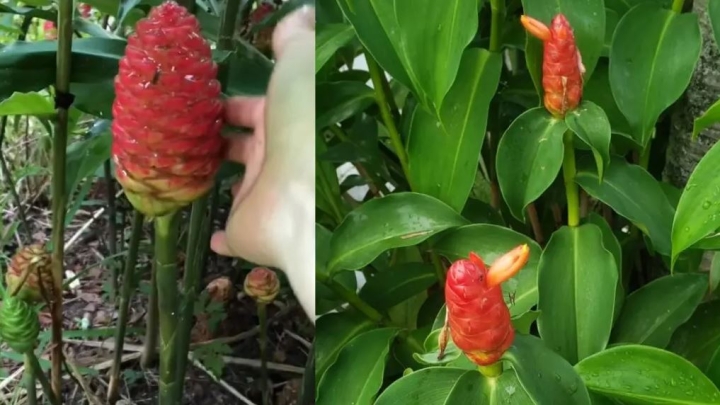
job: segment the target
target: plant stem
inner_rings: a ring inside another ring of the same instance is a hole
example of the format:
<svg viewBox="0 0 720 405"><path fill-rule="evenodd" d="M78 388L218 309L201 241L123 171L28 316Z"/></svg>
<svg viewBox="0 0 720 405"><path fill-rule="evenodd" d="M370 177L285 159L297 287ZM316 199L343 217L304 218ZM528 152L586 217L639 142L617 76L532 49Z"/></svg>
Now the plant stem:
<svg viewBox="0 0 720 405"><path fill-rule="evenodd" d="M104 174L106 185L106 189L108 209L108 241L109 245L108 249L111 256L115 256L117 253L117 232L115 194L115 190L111 168L110 159L104 162ZM111 300L114 302L117 296L118 288L119 263L117 259L113 259L111 265L112 274L111 285Z"/></svg>
<svg viewBox="0 0 720 405"><path fill-rule="evenodd" d="M647 144L642 150L639 157L638 162L639 166L643 167L642 168L647 170L649 163L651 146L652 140L649 140Z"/></svg>
<svg viewBox="0 0 720 405"><path fill-rule="evenodd" d="M535 204L531 202L527 207L527 211L531 224L535 239L537 243L542 245L544 242L544 236L540 222Z"/></svg>
<svg viewBox="0 0 720 405"><path fill-rule="evenodd" d="M676 13L681 13L684 5L684 0L673 0L672 6L671 9Z"/></svg>
<svg viewBox="0 0 720 405"><path fill-rule="evenodd" d="M177 241L179 218L177 211L155 219L155 258L157 267L156 272L158 299L160 342L160 366L159 405L166 405L174 404L173 399L174 387L177 382L175 378L177 354L175 349L176 343L178 300L177 281L178 277L177 258Z"/></svg>
<svg viewBox="0 0 720 405"><path fill-rule="evenodd" d="M156 352L159 328L158 316L159 318L158 301L157 274L157 266L155 261L153 261L151 267L150 292L148 303L148 307L146 319L146 328L144 344L140 362L142 368L147 369L151 367L156 358Z"/></svg>
<svg viewBox="0 0 720 405"><path fill-rule="evenodd" d="M574 227L579 225L579 189L575 181L576 169L575 158L575 154L573 142L573 133L570 131L566 131L564 135L564 147L563 170L563 175L566 193L568 214L568 226Z"/></svg>
<svg viewBox="0 0 720 405"><path fill-rule="evenodd" d="M65 172L68 131L70 91L70 83L72 48L74 0L59 0L58 11L58 49L57 47L55 94L58 103L56 123L53 144L52 201L52 226L53 266L54 298L51 306L52 316L52 371L51 376L53 392L57 398L61 398L62 384L63 346L62 338L63 306L62 288L64 273L64 238L66 207Z"/></svg>
<svg viewBox="0 0 720 405"><path fill-rule="evenodd" d="M209 193L192 203L192 208L186 250L187 254L183 282L183 296L181 304L176 346L177 357L176 374L176 391L174 395L175 403L181 403L185 374L188 358L187 354L190 349L191 332L194 321L194 310L197 299L200 282L206 261L212 222L207 213L207 208L210 198Z"/></svg>
<svg viewBox="0 0 720 405"><path fill-rule="evenodd" d="M270 392L268 383L267 362L267 316L266 305L261 303L257 303L257 312L259 320L260 334L259 340L261 361L261 381L263 405L270 405Z"/></svg>
<svg viewBox="0 0 720 405"><path fill-rule="evenodd" d="M431 261L435 269L436 275L438 279L440 286L444 288L445 282L445 270L439 257L437 253L431 251L430 255Z"/></svg>
<svg viewBox="0 0 720 405"><path fill-rule="evenodd" d="M491 29L489 47L489 52L500 52L501 50L502 24L504 19L505 9L505 0L490 0L491 12Z"/></svg>
<svg viewBox="0 0 720 405"><path fill-rule="evenodd" d="M357 309L371 320L378 323L383 320L383 315L364 301L353 291L349 290L335 280L326 276L326 277L320 280L325 284L339 296L349 303L353 307Z"/></svg>
<svg viewBox="0 0 720 405"><path fill-rule="evenodd" d="M25 353L25 357L26 367L30 365L34 376L40 383L43 390L45 396L51 404L58 405L60 404L58 398L53 391L50 383L45 375L42 371L39 361L33 351L28 351L30 352Z"/></svg>
<svg viewBox="0 0 720 405"><path fill-rule="evenodd" d="M503 371L502 361L499 361L487 366L478 366L478 370L486 377L491 378L495 378L501 375Z"/></svg>
<svg viewBox="0 0 720 405"><path fill-rule="evenodd" d="M27 392L28 405L37 405L37 398L36 385L34 373L31 360L26 353L24 363L25 367L24 380Z"/></svg>
<svg viewBox="0 0 720 405"><path fill-rule="evenodd" d="M0 120L0 170L2 170L2 175L7 182L8 188L18 210L18 216L25 232L26 241L32 240L31 230L20 198L15 188L15 184L12 177L12 174L8 166L2 151L2 145L4 141L8 116L3 116Z"/></svg>
<svg viewBox="0 0 720 405"><path fill-rule="evenodd" d="M410 183L408 159L407 153L403 144L401 136L393 119L387 100L388 96L383 89L383 81L385 81L384 73L378 64L368 52L364 52L373 85L377 103L379 107L382 119L388 131L393 148L399 160L406 179Z"/></svg>
<svg viewBox="0 0 720 405"><path fill-rule="evenodd" d="M142 228L144 219L144 215L136 210L133 218L131 236L128 254L122 277L122 288L119 306L118 324L115 335L114 359L110 379L108 391L108 403L115 403L119 396L119 388L121 380L120 375L121 360L123 352L124 339L126 326L128 322L128 310L131 297L140 241L142 236Z"/></svg>

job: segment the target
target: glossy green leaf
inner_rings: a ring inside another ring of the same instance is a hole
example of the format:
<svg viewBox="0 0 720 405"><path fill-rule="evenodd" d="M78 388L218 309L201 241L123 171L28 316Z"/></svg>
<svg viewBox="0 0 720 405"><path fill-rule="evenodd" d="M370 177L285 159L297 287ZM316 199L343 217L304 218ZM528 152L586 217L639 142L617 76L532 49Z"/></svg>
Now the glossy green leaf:
<svg viewBox="0 0 720 405"><path fill-rule="evenodd" d="M675 353L690 361L698 367L701 371L706 372L711 365L712 357L720 348L720 322L718 322L718 314L720 314L720 300L715 300L700 304L688 321L677 328L668 345L667 350Z"/></svg>
<svg viewBox="0 0 720 405"><path fill-rule="evenodd" d="M605 8L606 16L606 25L604 42L603 47L601 54L602 57L608 57L609 55L613 35L620 18L619 14L616 11L609 8Z"/></svg>
<svg viewBox="0 0 720 405"><path fill-rule="evenodd" d="M435 234L453 227L464 225L468 222L445 204L431 197L421 194L409 193L395 193L382 198L370 200L350 213L334 233L331 246L331 256L328 267L331 273L341 270L357 270L368 264L384 251L394 248L417 245Z"/></svg>
<svg viewBox="0 0 720 405"><path fill-rule="evenodd" d="M518 332L522 334L530 334L532 325L536 322L541 312L531 310L519 316L515 317L511 319L513 326L516 330Z"/></svg>
<svg viewBox="0 0 720 405"><path fill-rule="evenodd" d="M102 132L81 141L71 143L67 149L65 178L68 195L73 195L76 189L80 183L94 175L110 157L112 137L108 126Z"/></svg>
<svg viewBox="0 0 720 405"><path fill-rule="evenodd" d="M606 16L603 0L556 0L552 1L522 0L523 12L549 26L552 19L559 13L564 14L573 29L577 46L581 54L582 61L586 69L585 80L591 77L603 49L606 24L605 20ZM526 63L539 94L543 94L541 83L542 73L541 74L543 45L541 41L528 34L526 45Z"/></svg>
<svg viewBox="0 0 720 405"><path fill-rule="evenodd" d="M670 255L670 234L672 226L673 209L655 178L638 165L631 164L621 158L613 157L606 171L602 183L600 183L594 165L586 161L579 161L576 182L591 196L610 206L620 215L628 219L638 226L640 230L649 236L656 251L664 255Z"/></svg>
<svg viewBox="0 0 720 405"><path fill-rule="evenodd" d="M720 122L720 99L711 106L700 116L695 119L693 124L692 141L696 140L698 136L702 131L719 122Z"/></svg>
<svg viewBox="0 0 720 405"><path fill-rule="evenodd" d="M548 189L555 179L562 165L563 155L563 135L567 128L566 124L561 120L554 118L542 106L527 111L515 119L499 141L496 160L496 168L499 185L503 196L513 216L521 221L525 220L525 207L542 195L544 191Z"/></svg>
<svg viewBox="0 0 720 405"><path fill-rule="evenodd" d="M601 107L589 101L583 101L576 109L568 113L565 118L565 122L569 129L574 132L577 136L591 148L596 163L599 179L602 180L604 170L610 162L610 154L611 126L607 116Z"/></svg>
<svg viewBox="0 0 720 405"><path fill-rule="evenodd" d="M390 347L398 331L396 328L384 328L367 331L357 336L344 346L338 355L336 360L327 370L320 381L316 400L318 405L357 404L371 404L382 384L384 371Z"/></svg>
<svg viewBox="0 0 720 405"><path fill-rule="evenodd" d="M53 115L55 111L54 105L49 96L37 93L38 92L22 93L15 92L9 97L0 102L0 115L37 115L41 116L46 115Z"/></svg>
<svg viewBox="0 0 720 405"><path fill-rule="evenodd" d="M603 245L603 234L596 225L588 223L577 227L563 227L553 233L541 257L538 272L538 288L540 292L538 302L538 309L541 313L538 322L538 328L543 341L570 362L574 364L586 357L603 350L608 342L612 326L618 274L615 258Z"/></svg>
<svg viewBox="0 0 720 405"><path fill-rule="evenodd" d="M645 285L627 296L622 312L614 328L612 338L612 343L634 343L663 348L668 344L673 333L677 328L691 317L707 289L707 277L700 274L694 273L679 274L664 276Z"/></svg>
<svg viewBox="0 0 720 405"><path fill-rule="evenodd" d="M503 359L510 362L522 386L535 404L561 404L590 405L590 400L588 392L580 377L566 360L550 349L537 336L516 334L513 344L509 350L503 355Z"/></svg>
<svg viewBox="0 0 720 405"><path fill-rule="evenodd" d="M316 326L316 339L314 344L316 361L316 384L319 384L323 376L329 367L334 363L343 347L355 337L373 328L373 323L361 314L352 312L333 313L324 315L317 319Z"/></svg>
<svg viewBox="0 0 720 405"><path fill-rule="evenodd" d="M381 310L385 310L401 303L424 291L437 282L437 276L432 265L421 263L402 263L379 273L368 279L360 291L359 294L362 299L374 308Z"/></svg>
<svg viewBox="0 0 720 405"><path fill-rule="evenodd" d="M672 258L673 264L679 254L715 231L720 227L720 179L717 175L720 170L720 145L715 144L702 158L695 167L688 180L677 207L672 226Z"/></svg>
<svg viewBox="0 0 720 405"><path fill-rule="evenodd" d="M327 63L337 50L348 44L355 36L355 33L351 25L346 24L330 24L326 25L321 25L316 28L316 49L315 53L316 59L316 63L315 67L316 73Z"/></svg>
<svg viewBox="0 0 720 405"><path fill-rule="evenodd" d="M386 389L376 401L374 405L445 405L452 404L475 405L522 405L530 403L530 399L519 384L517 378L513 372L507 371L495 379L491 380L485 378L477 371L458 368L444 367L431 367L414 372L397 380Z"/></svg>
<svg viewBox="0 0 720 405"><path fill-rule="evenodd" d="M120 2L118 9L116 19L116 24L119 25L123 24L125 20L133 9L144 0L125 0Z"/></svg>
<svg viewBox="0 0 720 405"><path fill-rule="evenodd" d="M626 117L633 131L633 137L639 144L644 145L649 141L660 114L680 97L688 85L699 56L702 42L697 15L693 13L679 14L663 8L658 4L647 2L631 9L619 22L614 35L610 55L610 83L613 95L620 109Z"/></svg>
<svg viewBox="0 0 720 405"><path fill-rule="evenodd" d="M625 299L625 293L623 285L622 268L623 261L622 254L622 248L620 243L605 219L595 212L590 212L586 218L587 223L595 224L602 232L603 246L606 249L613 255L618 273L618 280L616 289L614 311L613 319L616 320L620 313Z"/></svg>
<svg viewBox="0 0 720 405"><path fill-rule="evenodd" d="M601 59L598 63L593 75L589 80L585 82L583 92L583 99L597 104L606 114L611 126L612 133L621 135L632 139L632 131L625 117L619 109L610 89L608 60Z"/></svg>
<svg viewBox="0 0 720 405"><path fill-rule="evenodd" d="M524 235L504 227L487 224L475 224L457 228L448 232L433 245L433 250L443 256L453 261L462 258L467 258L470 252L475 252L489 265L505 253L522 244L528 244L530 248L530 254L527 264L511 279L502 284L503 291L506 301L510 301L510 297L513 296L513 303L507 302L512 316L517 316L523 314L532 308L537 302L537 270L542 250L536 242Z"/></svg>
<svg viewBox="0 0 720 405"><path fill-rule="evenodd" d="M720 252L714 252L709 273L709 292L711 293L715 292L718 287L720 283Z"/></svg>
<svg viewBox="0 0 720 405"><path fill-rule="evenodd" d="M485 133L489 106L497 88L502 67L502 60L500 55L478 48L465 50L456 80L446 97L440 112L440 120L419 104L412 113L407 144L409 163L409 179L415 191L431 195L446 203L460 213L468 198L477 172L477 164Z"/></svg>
<svg viewBox="0 0 720 405"><path fill-rule="evenodd" d="M450 335L445 349L443 353L443 357L439 359L439 336L441 332L442 325L440 328L432 331L425 340L424 347L428 352L422 353L413 353L413 358L420 363L429 366L444 365L455 361L462 356L464 356L463 352L458 348L452 340L452 336Z"/></svg>
<svg viewBox="0 0 720 405"><path fill-rule="evenodd" d="M316 223L315 232L316 264L315 269L318 280L322 280L329 277L327 270L327 263L329 256L330 244L332 236L332 232L320 225ZM316 314L323 314L337 308L344 303L343 299L337 296L335 292L321 282L316 282L315 286L316 290ZM357 290L357 280L354 272L344 272L336 275L333 279L352 292Z"/></svg>
<svg viewBox="0 0 720 405"><path fill-rule="evenodd" d="M441 2L434 0L338 0L338 4L346 17L354 27L360 41L379 64L394 78L414 90L421 101L430 111L439 111L444 99L456 77L463 51L475 35L477 28L477 0L449 0ZM417 10L422 10L423 18L417 18Z"/></svg>
<svg viewBox="0 0 720 405"><path fill-rule="evenodd" d="M584 360L574 367L582 377L589 390L628 404L640 404L655 405L660 404L707 405L720 403L720 393L710 380L690 362L672 353L648 346L634 345L623 345L608 349Z"/></svg>
<svg viewBox="0 0 720 405"><path fill-rule="evenodd" d="M353 81L344 81L346 82L318 83L316 86L316 112L317 116L316 121L316 128L321 129L345 120L358 113L364 110L374 103L375 99L373 90L364 83Z"/></svg>
<svg viewBox="0 0 720 405"><path fill-rule="evenodd" d="M0 4L0 13L7 14L13 14L48 20L55 21L57 17L57 13L49 10L45 10L33 7L15 6L11 4Z"/></svg>
<svg viewBox="0 0 720 405"><path fill-rule="evenodd" d="M707 6L707 14L709 18L711 24L716 47L720 46L720 4L716 1L708 1Z"/></svg>
<svg viewBox="0 0 720 405"><path fill-rule="evenodd" d="M622 17L628 11L637 5L644 2L651 2L659 5L666 8L670 7L673 0L606 0L605 3L606 7L615 11Z"/></svg>

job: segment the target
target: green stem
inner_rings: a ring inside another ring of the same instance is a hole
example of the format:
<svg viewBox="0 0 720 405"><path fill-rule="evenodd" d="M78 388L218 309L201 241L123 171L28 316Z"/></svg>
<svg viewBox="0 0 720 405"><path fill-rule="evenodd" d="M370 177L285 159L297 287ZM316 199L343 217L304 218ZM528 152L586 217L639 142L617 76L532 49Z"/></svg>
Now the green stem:
<svg viewBox="0 0 720 405"><path fill-rule="evenodd" d="M126 326L128 322L128 314L129 304L131 297L134 278L134 273L137 261L140 241L142 236L142 228L144 219L144 215L136 210L133 218L131 236L127 259L125 263L124 271L122 277L122 287L119 306L118 324L115 335L114 359L110 379L108 391L108 403L115 403L119 396L119 389L121 380L120 373L121 361L123 350Z"/></svg>
<svg viewBox="0 0 720 405"><path fill-rule="evenodd" d="M564 136L564 147L563 170L563 175L566 193L568 216L568 226L573 227L578 226L580 221L579 208L579 190L575 181L576 169L575 154L573 142L573 133L567 130Z"/></svg>
<svg viewBox="0 0 720 405"><path fill-rule="evenodd" d="M444 288L445 282L445 270L439 257L437 253L431 251L430 255L431 261L435 269L436 273L440 286Z"/></svg>
<svg viewBox="0 0 720 405"><path fill-rule="evenodd" d="M376 100L379 107L382 119L388 131L391 143L399 160L406 179L410 183L408 158L407 153L403 144L401 136L398 130L389 107L388 96L384 90L383 82L386 80L383 71L377 63L369 53L365 51L365 56L375 93Z"/></svg>
<svg viewBox="0 0 720 405"><path fill-rule="evenodd" d="M491 29L489 47L489 52L500 52L502 44L501 42L502 36L502 25L505 13L505 0L490 0L491 10Z"/></svg>
<svg viewBox="0 0 720 405"><path fill-rule="evenodd" d="M261 381L263 405L270 405L270 392L268 384L267 361L267 313L265 304L257 303L257 312L259 320L260 334L259 341L260 339L261 372Z"/></svg>
<svg viewBox="0 0 720 405"><path fill-rule="evenodd" d="M176 374L176 363L177 357L176 344L178 300L177 281L178 277L177 256L177 244L179 217L177 211L155 219L155 228L156 236L155 245L156 275L158 294L159 326L160 336L160 368L159 405L169 405L174 404L173 399L174 387L177 382L175 378Z"/></svg>
<svg viewBox="0 0 720 405"><path fill-rule="evenodd" d="M42 371L39 361L33 351L28 351L30 352L25 353L25 357L26 367L30 365L34 376L40 383L45 396L51 404L55 405L59 405L60 403L52 388L50 383L45 375Z"/></svg>
<svg viewBox="0 0 720 405"><path fill-rule="evenodd" d="M65 170L68 133L69 111L67 106L61 106L57 111L57 115L53 141L52 200L52 212L53 280L55 287L53 300L51 308L52 314L52 357L51 376L53 392L57 398L61 398L62 382L63 347L62 337L63 305L62 287L64 274L64 238L66 209ZM74 0L59 0L58 11L58 46L56 55L56 72L55 93L59 100L66 101L70 96L70 81L72 53Z"/></svg>
<svg viewBox="0 0 720 405"><path fill-rule="evenodd" d="M104 162L104 174L106 185L106 196L108 207L107 213L108 215L108 250L111 256L115 256L117 253L117 232L115 194L115 188L114 186L110 160L109 159ZM118 292L118 280L120 265L119 260L113 259L111 263L111 300L115 302Z"/></svg>
<svg viewBox="0 0 720 405"><path fill-rule="evenodd" d="M217 43L218 49L223 50L230 51L234 49L233 37L235 32L236 24L236 20L240 6L240 0L228 0L225 8L222 14ZM225 91L229 82L228 78L229 72L229 63L225 62L220 65L219 68L218 77L222 85L223 92Z"/></svg>
<svg viewBox="0 0 720 405"><path fill-rule="evenodd" d="M27 392L28 405L37 405L38 401L37 400L36 383L34 373L32 366L32 361L28 358L29 356L25 354L25 358L24 362L25 366L24 381Z"/></svg>
<svg viewBox="0 0 720 405"><path fill-rule="evenodd" d="M176 392L174 393L175 403L181 403L185 374L188 358L187 354L190 349L191 332L194 321L194 311L203 270L206 262L209 243L210 231L212 227L212 221L207 214L207 208L211 198L211 194L207 194L195 201L192 206L186 250L187 254L183 282L183 297L180 309L180 315L177 338Z"/></svg>
<svg viewBox="0 0 720 405"><path fill-rule="evenodd" d="M478 370L486 377L491 378L496 378L502 374L503 370L502 362L499 361L487 366L478 366Z"/></svg>
<svg viewBox="0 0 720 405"><path fill-rule="evenodd" d="M348 289L334 279L325 276L321 281L347 302L374 322L378 323L383 320L383 315L359 297L355 292Z"/></svg>
<svg viewBox="0 0 720 405"><path fill-rule="evenodd" d="M676 13L681 13L684 5L684 0L673 0L672 6L671 9Z"/></svg>
<svg viewBox="0 0 720 405"><path fill-rule="evenodd" d="M642 150L639 157L638 163L642 168L647 170L649 163L652 140L649 140L647 144Z"/></svg>
<svg viewBox="0 0 720 405"><path fill-rule="evenodd" d="M159 327L158 316L159 318L158 302L157 273L157 266L155 261L153 261L151 267L150 292L148 302L146 320L146 330L144 344L140 362L142 369L149 369L153 364L157 355L156 351L158 338Z"/></svg>

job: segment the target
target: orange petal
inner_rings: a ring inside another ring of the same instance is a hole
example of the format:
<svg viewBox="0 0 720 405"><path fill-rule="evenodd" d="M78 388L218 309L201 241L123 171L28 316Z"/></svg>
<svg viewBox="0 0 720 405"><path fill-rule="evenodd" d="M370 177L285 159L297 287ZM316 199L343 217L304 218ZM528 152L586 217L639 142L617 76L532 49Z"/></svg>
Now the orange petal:
<svg viewBox="0 0 720 405"><path fill-rule="evenodd" d="M488 272L486 282L488 287L493 287L498 285L514 276L528 261L530 252L528 244L524 244L515 248L497 259L491 266Z"/></svg>
<svg viewBox="0 0 720 405"><path fill-rule="evenodd" d="M551 35L549 27L544 24L540 21L525 15L521 15L521 23L526 30L532 35L543 41L549 40Z"/></svg>

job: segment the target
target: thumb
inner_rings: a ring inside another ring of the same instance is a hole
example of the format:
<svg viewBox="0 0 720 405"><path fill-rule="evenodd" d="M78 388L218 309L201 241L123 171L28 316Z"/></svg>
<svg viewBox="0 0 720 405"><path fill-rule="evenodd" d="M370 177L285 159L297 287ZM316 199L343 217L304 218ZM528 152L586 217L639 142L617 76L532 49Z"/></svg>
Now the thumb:
<svg viewBox="0 0 720 405"><path fill-rule="evenodd" d="M232 257L236 256L231 252L227 239L227 235L225 231L218 231L213 234L211 238L210 245L211 249L217 254L223 256Z"/></svg>
<svg viewBox="0 0 720 405"><path fill-rule="evenodd" d="M314 45L315 29L315 11L314 7L306 5L294 11L281 20L277 25L273 32L273 53L278 61L284 58L287 54L287 50L296 46L300 43L311 41Z"/></svg>

